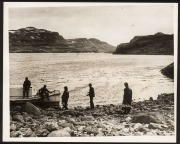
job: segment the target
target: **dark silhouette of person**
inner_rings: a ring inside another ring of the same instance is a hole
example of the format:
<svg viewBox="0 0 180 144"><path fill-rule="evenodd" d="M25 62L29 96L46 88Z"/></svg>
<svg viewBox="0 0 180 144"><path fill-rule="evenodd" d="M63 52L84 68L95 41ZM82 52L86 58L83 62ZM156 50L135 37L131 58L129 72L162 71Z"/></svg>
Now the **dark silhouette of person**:
<svg viewBox="0 0 180 144"><path fill-rule="evenodd" d="M47 89L46 85L44 85L39 91L40 96L42 97L42 101L44 101L45 96L49 101L49 93L50 93L52 92Z"/></svg>
<svg viewBox="0 0 180 144"><path fill-rule="evenodd" d="M62 97L62 101L63 109L67 110L68 109L67 105L68 107L68 102L69 96L68 87L66 86L65 85L64 90Z"/></svg>
<svg viewBox="0 0 180 144"><path fill-rule="evenodd" d="M28 77L26 77L24 82L23 85L23 98L24 98L26 94L27 98L29 97L29 90L31 86L31 83L28 79Z"/></svg>
<svg viewBox="0 0 180 144"><path fill-rule="evenodd" d="M125 111L122 113L127 114L129 113L131 109L132 97L132 91L129 87L127 82L125 82L124 85L125 85L124 94L123 101L123 105L125 105L125 107L121 107L123 108L121 109Z"/></svg>
<svg viewBox="0 0 180 144"><path fill-rule="evenodd" d="M91 109L95 109L94 108L93 98L95 97L94 87L93 89L91 82L89 85L89 91L87 95L88 96L90 97L90 105Z"/></svg>

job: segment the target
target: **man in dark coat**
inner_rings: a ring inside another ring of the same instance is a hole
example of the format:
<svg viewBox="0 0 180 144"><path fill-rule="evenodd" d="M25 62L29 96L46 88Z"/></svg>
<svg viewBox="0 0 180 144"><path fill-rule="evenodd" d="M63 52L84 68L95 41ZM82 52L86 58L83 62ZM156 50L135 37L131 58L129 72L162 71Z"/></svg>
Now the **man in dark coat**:
<svg viewBox="0 0 180 144"><path fill-rule="evenodd" d="M40 96L42 97L42 101L44 101L45 96L49 101L49 93L51 93L51 91L49 91L46 87L46 85L44 85L39 91Z"/></svg>
<svg viewBox="0 0 180 144"><path fill-rule="evenodd" d="M122 110L124 110L124 114L126 114L130 112L132 100L132 91L129 87L127 82L123 84L125 85L124 93L123 102L124 107L123 105Z"/></svg>
<svg viewBox="0 0 180 144"><path fill-rule="evenodd" d="M91 109L95 109L94 108L93 98L95 97L94 87L93 89L92 84L89 84L89 91L87 95L88 96L90 97L90 105Z"/></svg>
<svg viewBox="0 0 180 144"><path fill-rule="evenodd" d="M64 90L62 97L62 104L64 109L67 110L68 109L67 105L68 107L68 102L69 96L68 87L66 86L65 85Z"/></svg>
<svg viewBox="0 0 180 144"><path fill-rule="evenodd" d="M26 77L24 82L23 85L23 97L24 99L26 93L27 99L29 95L29 91L31 84L31 83L28 79L28 77Z"/></svg>

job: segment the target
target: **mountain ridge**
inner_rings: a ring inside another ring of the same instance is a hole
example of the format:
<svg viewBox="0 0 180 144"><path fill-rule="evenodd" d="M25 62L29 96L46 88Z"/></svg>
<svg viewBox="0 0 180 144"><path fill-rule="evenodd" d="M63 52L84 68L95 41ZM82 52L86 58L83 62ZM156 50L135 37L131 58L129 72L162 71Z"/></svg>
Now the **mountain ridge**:
<svg viewBox="0 0 180 144"><path fill-rule="evenodd" d="M25 27L27 28L23 28L16 30L9 30L9 49L10 53L71 53L92 52L97 53L101 52L106 53L112 53L115 49L115 47L107 43L94 38L87 39L87 38L66 39L61 35L60 36L58 32L53 32L48 30L35 28L36 27Z"/></svg>

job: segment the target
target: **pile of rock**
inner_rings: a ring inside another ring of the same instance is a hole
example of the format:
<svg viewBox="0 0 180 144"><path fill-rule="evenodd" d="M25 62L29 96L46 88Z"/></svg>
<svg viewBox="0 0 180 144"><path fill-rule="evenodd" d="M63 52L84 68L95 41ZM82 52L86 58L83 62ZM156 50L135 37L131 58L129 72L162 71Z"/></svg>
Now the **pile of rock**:
<svg viewBox="0 0 180 144"><path fill-rule="evenodd" d="M97 105L93 111L88 108L77 107L73 108L75 109L63 110L52 108L40 109L27 102L24 108L18 106L11 110L10 135L12 137L75 137L103 136L139 136L146 135L150 136L159 135L174 135L174 118L173 103L169 102L163 105L163 99L169 99L173 100L173 94L163 94L156 100L149 100L141 102L133 103L133 108L129 115L123 115L121 112L121 106L115 105ZM158 108L158 112L154 110ZM167 107L171 108L173 109L167 109Z"/></svg>

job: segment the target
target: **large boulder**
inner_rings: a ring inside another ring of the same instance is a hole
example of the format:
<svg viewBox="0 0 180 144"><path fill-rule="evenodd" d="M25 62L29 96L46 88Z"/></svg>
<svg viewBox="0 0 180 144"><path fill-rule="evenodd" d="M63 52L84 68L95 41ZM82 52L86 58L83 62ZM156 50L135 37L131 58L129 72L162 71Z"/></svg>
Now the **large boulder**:
<svg viewBox="0 0 180 144"><path fill-rule="evenodd" d="M24 109L26 112L34 115L41 115L41 111L38 109L40 108L38 108L31 103L30 102L26 102Z"/></svg>
<svg viewBox="0 0 180 144"><path fill-rule="evenodd" d="M133 115L132 122L133 123L142 123L146 124L155 123L160 123L164 122L164 118L160 113L156 112L152 112L148 113L138 114L134 116Z"/></svg>
<svg viewBox="0 0 180 144"><path fill-rule="evenodd" d="M71 136L69 132L65 130L57 130L55 131L54 131L49 134L48 133L48 137L70 137Z"/></svg>

